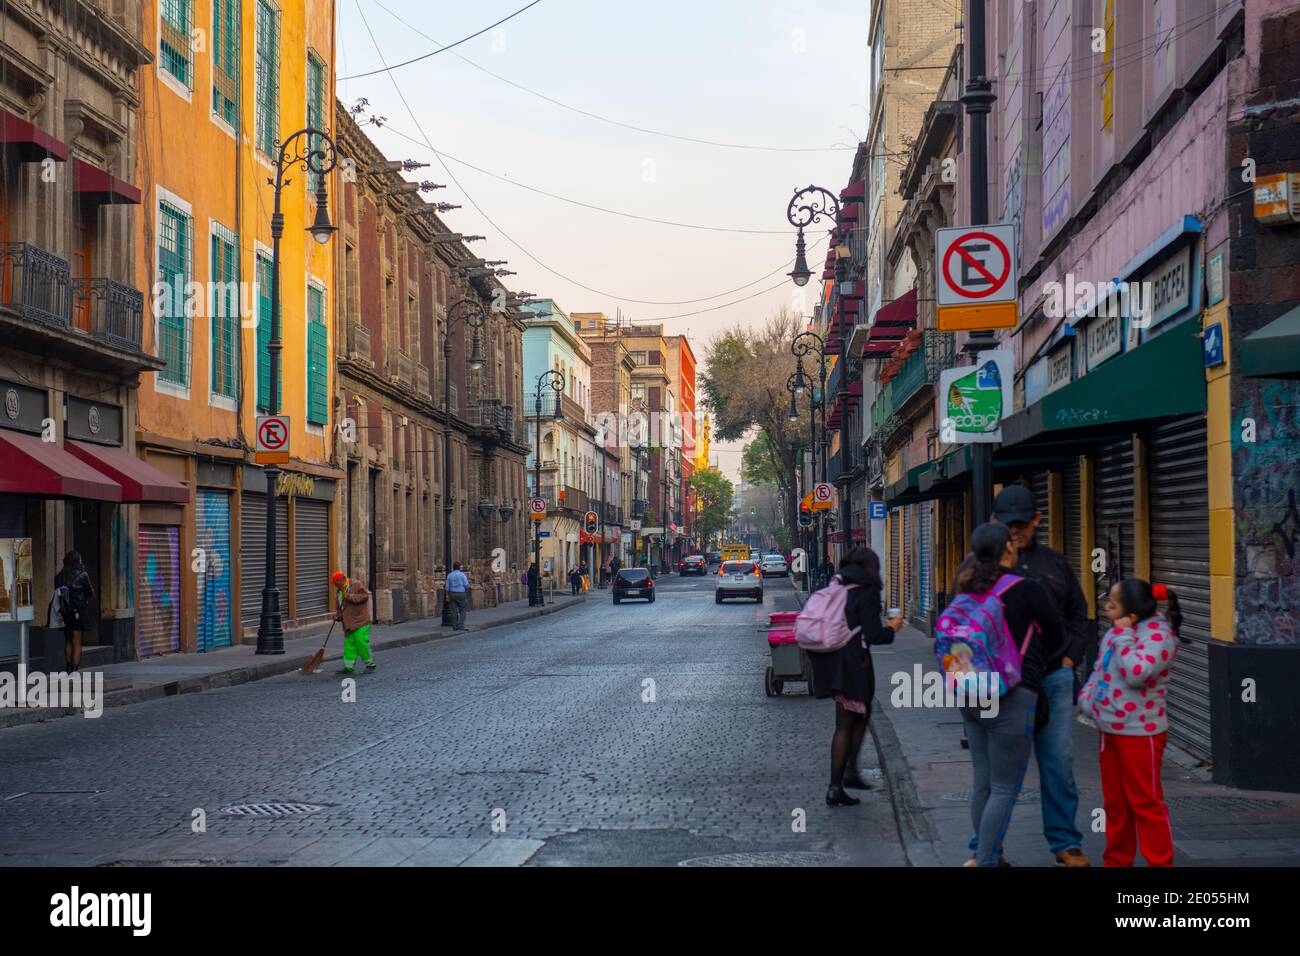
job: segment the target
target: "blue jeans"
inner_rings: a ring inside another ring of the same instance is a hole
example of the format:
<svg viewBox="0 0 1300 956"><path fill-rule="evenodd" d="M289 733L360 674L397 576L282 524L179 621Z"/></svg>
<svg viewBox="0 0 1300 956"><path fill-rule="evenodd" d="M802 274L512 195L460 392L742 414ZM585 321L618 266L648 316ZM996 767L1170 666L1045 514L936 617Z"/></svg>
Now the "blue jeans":
<svg viewBox="0 0 1300 956"><path fill-rule="evenodd" d="M1062 667L1047 676L1043 683L1043 691L1049 705L1050 719L1046 726L1034 734L1034 745L1040 781L1042 817L1045 837L1054 855L1068 849L1081 847L1082 835L1076 826L1079 797L1072 767L1072 733L1075 698L1075 675L1073 669Z"/></svg>
<svg viewBox="0 0 1300 956"><path fill-rule="evenodd" d="M970 810L973 828L977 834L975 852L980 867L997 867L1001 858L1003 843L1028 765L1032 741L1037 694L1023 687L1017 687L1002 696L997 717L983 718L977 708L961 708L972 759L973 779Z"/></svg>
<svg viewBox="0 0 1300 956"><path fill-rule="evenodd" d="M1072 769L1072 731L1075 696L1075 674L1071 668L1061 668L1046 677L1043 683L1043 691L1048 703L1050 718L1046 726L1034 733L1034 747L1040 779L1040 799L1045 837L1053 854L1082 846L1082 835L1076 826L1079 797ZM975 855L978 839L974 833L969 842L970 851Z"/></svg>

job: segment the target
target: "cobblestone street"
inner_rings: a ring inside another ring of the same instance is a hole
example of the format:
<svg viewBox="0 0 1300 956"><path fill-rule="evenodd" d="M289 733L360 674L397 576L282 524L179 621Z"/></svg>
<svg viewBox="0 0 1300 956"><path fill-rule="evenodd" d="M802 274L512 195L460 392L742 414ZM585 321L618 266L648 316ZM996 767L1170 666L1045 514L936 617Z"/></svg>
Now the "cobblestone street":
<svg viewBox="0 0 1300 956"><path fill-rule="evenodd" d="M787 581L771 580L765 604L713 604L711 579L662 578L656 603L612 606L606 592L594 591L584 605L536 621L381 653L377 673L357 676L356 703L344 703L334 665L314 676L293 675L107 710L99 720L69 719L6 729L0 737L0 859L6 864L222 863L349 864L731 864L749 861L897 865L903 862L888 796L872 768L876 753L868 739L862 769L879 784L858 807L829 810L822 801L833 718L830 702L809 700L801 683L770 700L762 691L768 648L758 626L772 610L798 606ZM221 812L232 804L275 802L313 804L319 812L250 819ZM191 832L196 809L206 816L206 833ZM806 832L793 832L799 809L806 812Z"/></svg>

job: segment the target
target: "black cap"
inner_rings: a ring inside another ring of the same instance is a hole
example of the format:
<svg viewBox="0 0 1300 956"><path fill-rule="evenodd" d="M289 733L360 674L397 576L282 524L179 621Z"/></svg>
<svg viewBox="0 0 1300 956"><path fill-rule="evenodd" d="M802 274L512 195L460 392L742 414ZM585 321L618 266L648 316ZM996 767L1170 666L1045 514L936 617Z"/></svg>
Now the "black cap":
<svg viewBox="0 0 1300 956"><path fill-rule="evenodd" d="M994 503L994 515L1001 524L1008 524L1019 522L1030 522L1038 510L1031 491L1022 485L1012 484L1003 488L996 497Z"/></svg>

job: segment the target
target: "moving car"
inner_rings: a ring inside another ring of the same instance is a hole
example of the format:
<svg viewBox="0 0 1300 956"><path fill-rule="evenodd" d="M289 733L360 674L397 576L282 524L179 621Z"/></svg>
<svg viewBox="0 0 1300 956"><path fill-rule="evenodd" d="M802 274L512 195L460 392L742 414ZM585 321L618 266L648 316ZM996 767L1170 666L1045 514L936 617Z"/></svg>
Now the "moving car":
<svg viewBox="0 0 1300 956"><path fill-rule="evenodd" d="M648 570L644 568L622 568L615 575L611 587L613 604L618 604L625 599L644 599L652 603L655 599L654 582Z"/></svg>
<svg viewBox="0 0 1300 956"><path fill-rule="evenodd" d="M720 566L723 560L722 555L720 551L713 551L708 554L707 562L710 567L715 566Z"/></svg>
<svg viewBox="0 0 1300 956"><path fill-rule="evenodd" d="M769 553L762 558L760 565L762 572L765 576L789 576L789 567L784 557L778 553Z"/></svg>
<svg viewBox="0 0 1300 956"><path fill-rule="evenodd" d="M724 561L715 579L715 603L721 604L725 598L736 597L751 597L761 604L763 600L763 578L760 568L755 562L747 561Z"/></svg>
<svg viewBox="0 0 1300 956"><path fill-rule="evenodd" d="M706 561L703 555L687 555L681 562L679 566L679 574L683 575L692 574L703 576L707 573L707 568Z"/></svg>

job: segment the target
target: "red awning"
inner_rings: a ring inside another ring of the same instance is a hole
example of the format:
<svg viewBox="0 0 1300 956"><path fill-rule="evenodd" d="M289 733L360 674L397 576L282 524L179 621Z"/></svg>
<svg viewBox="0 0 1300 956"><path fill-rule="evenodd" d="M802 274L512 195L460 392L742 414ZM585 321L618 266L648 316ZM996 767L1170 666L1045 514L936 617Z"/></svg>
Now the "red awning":
<svg viewBox="0 0 1300 956"><path fill-rule="evenodd" d="M38 436L7 430L0 430L0 492L54 498L78 498L116 502L122 500L122 488L115 482L56 444L42 441Z"/></svg>
<svg viewBox="0 0 1300 956"><path fill-rule="evenodd" d="M858 180L845 187L840 194L840 198L842 202L862 201L865 196L865 180Z"/></svg>
<svg viewBox="0 0 1300 956"><path fill-rule="evenodd" d="M869 338L863 349L863 355L882 355L893 351L909 330L916 326L917 293L914 287L904 295L877 310Z"/></svg>
<svg viewBox="0 0 1300 956"><path fill-rule="evenodd" d="M72 161L73 181L73 191L85 198L90 198L104 204L139 204L141 200L141 191L130 183L84 161L74 157Z"/></svg>
<svg viewBox="0 0 1300 956"><path fill-rule="evenodd" d="M25 162L32 162L51 157L64 163L68 157L66 145L56 138L29 121L7 110L0 108L0 144L15 146L20 157Z"/></svg>
<svg viewBox="0 0 1300 956"><path fill-rule="evenodd" d="M124 502L165 502L188 503L189 493L186 487L119 446L105 446L69 440L64 443L67 452L120 485Z"/></svg>

